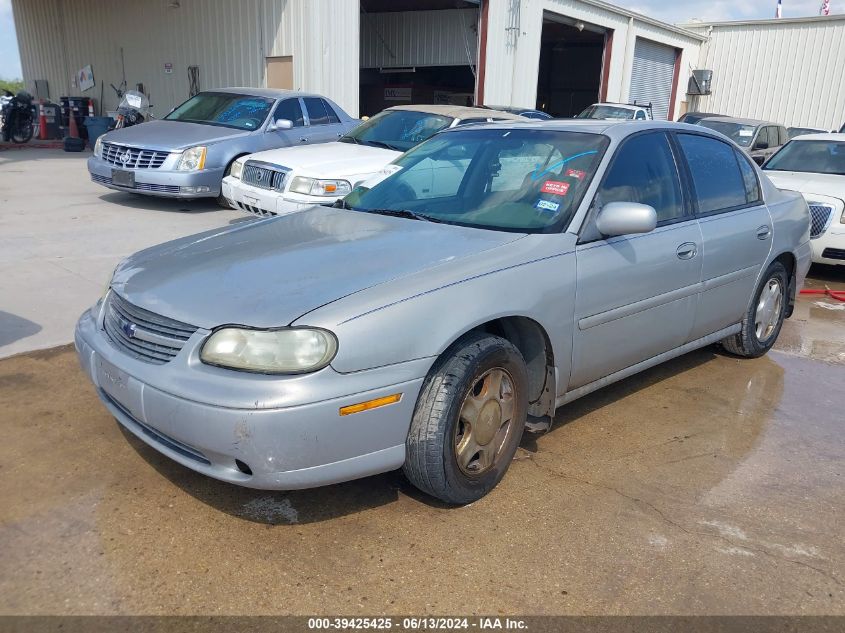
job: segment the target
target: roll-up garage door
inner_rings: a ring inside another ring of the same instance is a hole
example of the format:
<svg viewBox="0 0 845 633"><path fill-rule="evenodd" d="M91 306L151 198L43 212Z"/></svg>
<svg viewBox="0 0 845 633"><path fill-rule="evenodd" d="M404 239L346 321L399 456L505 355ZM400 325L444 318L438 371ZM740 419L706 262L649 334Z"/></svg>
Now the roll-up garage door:
<svg viewBox="0 0 845 633"><path fill-rule="evenodd" d="M641 38L637 38L635 46L629 101L641 104L652 104L654 118L660 120L668 119L675 70L676 56L676 50L672 47L660 44Z"/></svg>

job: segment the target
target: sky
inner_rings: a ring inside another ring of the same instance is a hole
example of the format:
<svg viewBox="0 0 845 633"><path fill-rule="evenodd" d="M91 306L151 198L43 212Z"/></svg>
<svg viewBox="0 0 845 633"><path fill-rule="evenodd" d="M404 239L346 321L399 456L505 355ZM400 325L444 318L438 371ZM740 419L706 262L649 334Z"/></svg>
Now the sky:
<svg viewBox="0 0 845 633"><path fill-rule="evenodd" d="M680 23L696 19L710 21L773 18L777 0L609 0L613 3L645 15L671 23ZM11 8L11 0L0 0L0 78L10 79L18 78L22 75ZM817 15L822 0L783 0L783 17L796 17ZM831 13L845 13L845 0L831 0Z"/></svg>

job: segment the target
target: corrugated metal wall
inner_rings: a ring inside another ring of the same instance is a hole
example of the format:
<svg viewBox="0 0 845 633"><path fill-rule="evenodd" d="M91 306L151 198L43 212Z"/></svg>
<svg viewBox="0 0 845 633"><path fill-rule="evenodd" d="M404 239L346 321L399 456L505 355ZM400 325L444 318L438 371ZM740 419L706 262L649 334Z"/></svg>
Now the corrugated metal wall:
<svg viewBox="0 0 845 633"><path fill-rule="evenodd" d="M699 57L699 48L703 37L686 30L651 20L598 0L483 0L490 3L484 95L485 103L532 107L536 105L539 64L544 13L554 14L614 31L608 81L608 101L627 101L629 97L635 44L640 37L681 50L679 90L674 109L669 118L675 119L681 109L690 68Z"/></svg>
<svg viewBox="0 0 845 633"><path fill-rule="evenodd" d="M713 70L712 94L691 102L698 110L773 121L787 125L837 129L845 122L845 15L799 20L772 20L765 23L727 24L697 25L695 29L710 36L710 41L702 47L698 67Z"/></svg>
<svg viewBox="0 0 845 633"><path fill-rule="evenodd" d="M126 78L130 88L143 82L159 117L189 96L188 66L200 66L200 89L228 86L265 86L265 57L294 55L295 87L327 94L352 113L357 112L358 0L349 0L135 0L12 0L24 76L31 88L35 79L48 79L51 98L82 94L73 84L74 74L87 64L92 65L97 86L83 95L101 99L101 82L105 82L104 99L105 109L115 109L118 100L109 85L122 82L121 47L124 52ZM355 73L351 86L339 84L339 77ZM319 45L333 37L344 50ZM343 33L346 28L354 29L354 39ZM172 64L172 73L165 73L165 64Z"/></svg>
<svg viewBox="0 0 845 633"><path fill-rule="evenodd" d="M361 44L360 68L384 68L395 67L472 65L476 64L478 9L457 9L407 12L366 13L361 16Z"/></svg>

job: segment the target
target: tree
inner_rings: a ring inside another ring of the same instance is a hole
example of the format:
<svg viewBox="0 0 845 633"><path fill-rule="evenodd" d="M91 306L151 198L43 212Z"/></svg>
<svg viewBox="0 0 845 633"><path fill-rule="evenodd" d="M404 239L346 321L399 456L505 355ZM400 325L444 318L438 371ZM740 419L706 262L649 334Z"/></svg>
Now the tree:
<svg viewBox="0 0 845 633"><path fill-rule="evenodd" d="M24 84L23 80L19 79L8 80L4 79L0 79L0 93L3 90L7 90L15 94L24 89Z"/></svg>

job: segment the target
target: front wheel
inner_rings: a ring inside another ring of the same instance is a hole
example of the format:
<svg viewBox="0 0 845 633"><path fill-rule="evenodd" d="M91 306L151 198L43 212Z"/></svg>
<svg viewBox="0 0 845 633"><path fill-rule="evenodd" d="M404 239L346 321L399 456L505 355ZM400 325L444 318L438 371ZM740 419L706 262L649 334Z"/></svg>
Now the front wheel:
<svg viewBox="0 0 845 633"><path fill-rule="evenodd" d="M421 490L449 504L465 504L478 500L492 490L503 477L511 462L521 439L527 416L527 371L521 353L506 339L482 333L472 333L463 337L449 348L435 364L423 385L416 407L406 445L407 455L403 470L410 481Z"/></svg>
<svg viewBox="0 0 845 633"><path fill-rule="evenodd" d="M737 334L723 340L720 345L729 352L746 358L757 358L767 353L776 342L785 318L788 301L789 275L785 267L779 262L773 262L763 275L742 324L742 330Z"/></svg>

